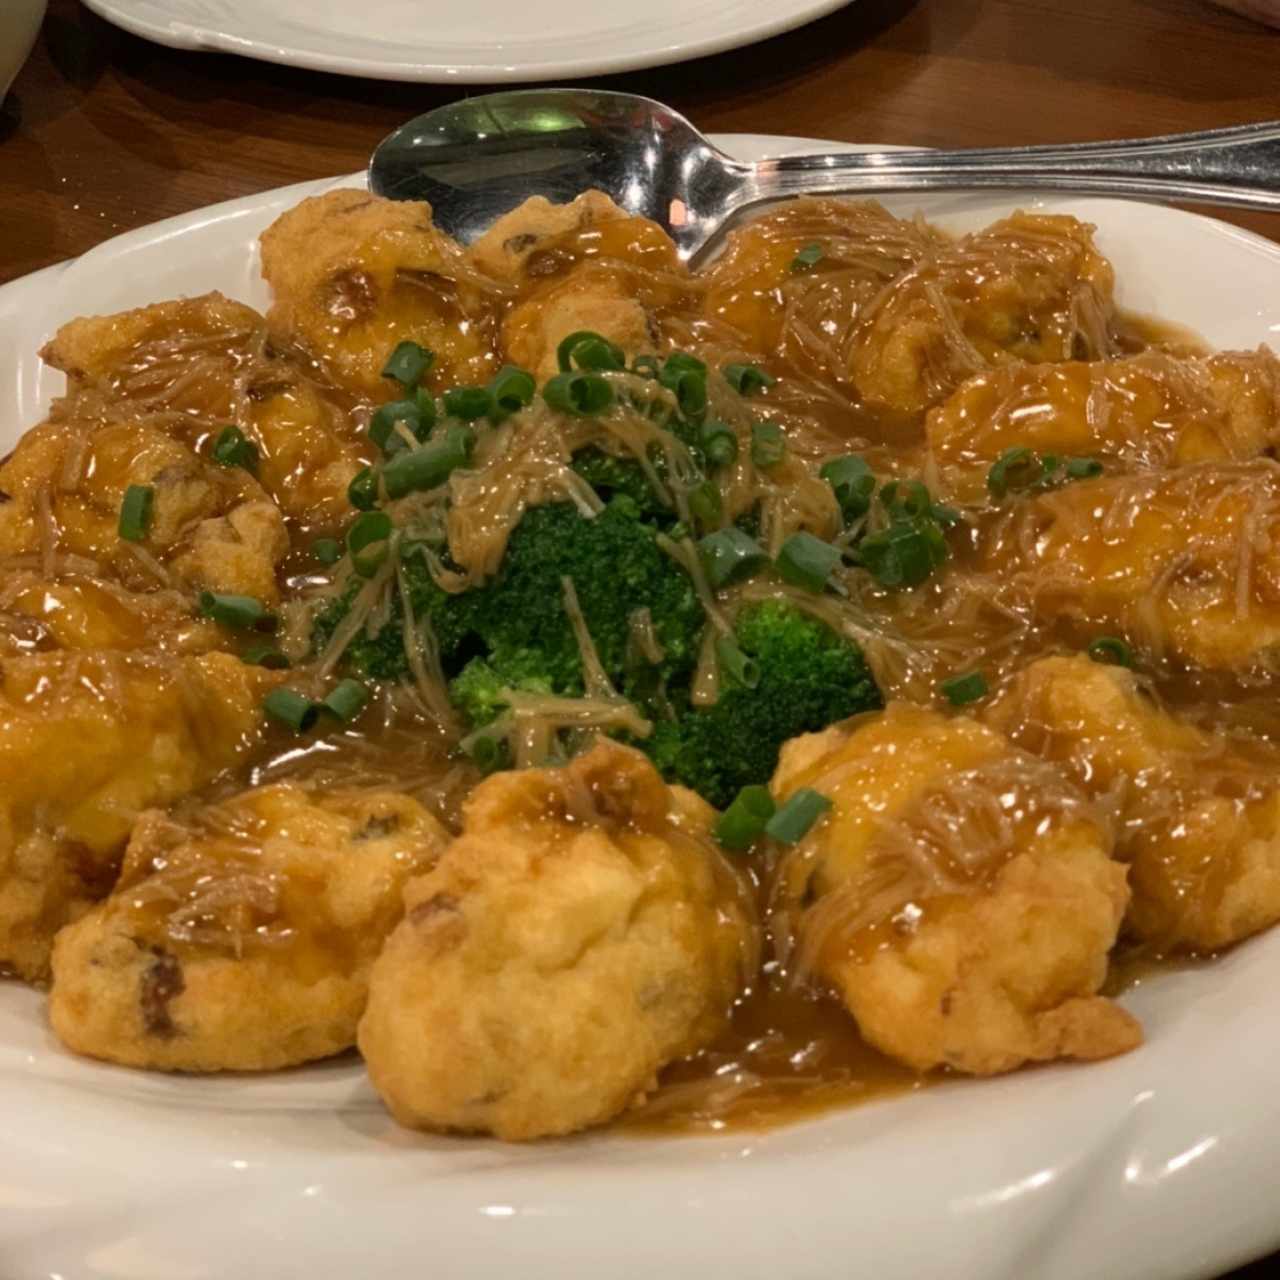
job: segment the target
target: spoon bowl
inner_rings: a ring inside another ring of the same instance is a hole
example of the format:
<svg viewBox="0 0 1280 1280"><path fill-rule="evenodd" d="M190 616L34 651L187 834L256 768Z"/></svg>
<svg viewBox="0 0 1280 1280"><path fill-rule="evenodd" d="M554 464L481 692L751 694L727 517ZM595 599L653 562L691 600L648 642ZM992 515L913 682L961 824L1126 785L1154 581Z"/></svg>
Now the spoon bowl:
<svg viewBox="0 0 1280 1280"><path fill-rule="evenodd" d="M621 93L573 88L496 93L464 100L415 118L391 133L375 150L369 168L369 189L385 198L429 200L438 226L464 243L471 242L499 217L534 195L562 204L588 189L600 190L628 212L651 219L668 231L685 261L697 257L741 210L768 201L804 194L880 194L903 191L992 189L1053 190L1280 210L1280 122L1131 141L955 151L920 151L791 156L743 164L720 151L681 115L655 100Z"/></svg>

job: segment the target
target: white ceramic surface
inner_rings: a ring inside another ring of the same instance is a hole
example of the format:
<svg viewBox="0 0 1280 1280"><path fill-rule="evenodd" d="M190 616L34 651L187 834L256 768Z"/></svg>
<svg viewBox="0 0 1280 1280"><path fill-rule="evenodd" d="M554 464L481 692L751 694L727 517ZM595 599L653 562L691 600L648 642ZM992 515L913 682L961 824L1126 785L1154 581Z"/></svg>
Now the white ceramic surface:
<svg viewBox="0 0 1280 1280"><path fill-rule="evenodd" d="M59 1051L46 1027L39 993L0 982L0 1278L80 1280L416 1280L430 1276L476 1280L700 1280L722 1272L739 1280L824 1280L863 1273L885 1280L1197 1280L1280 1244L1280 1090L1275 1086L1280 1047L1280 931L1249 943L1214 965L1152 978L1124 998L1148 1032L1143 1049L1109 1063L1044 1068L989 1082L958 1082L758 1135L656 1141L607 1133L525 1147L412 1135L390 1123L353 1060L264 1077L167 1078L85 1063ZM118 238L76 260L0 289L0 454L60 388L61 377L39 367L37 347L64 319L217 287L258 306L266 297L256 273L255 237L280 210L328 184L308 184L209 209ZM1218 346L1280 343L1280 247L1205 218L1136 204L1067 198L1035 202L1090 218L1118 271L1123 304L1189 324ZM986 223L1018 201L958 196L922 203L925 213L958 230ZM809 145L780 139L729 137L719 143L747 159Z"/></svg>
<svg viewBox="0 0 1280 1280"><path fill-rule="evenodd" d="M0 102L4 98L17 74L26 61L33 46L46 10L46 0L0 0Z"/></svg>
<svg viewBox="0 0 1280 1280"><path fill-rule="evenodd" d="M178 48L218 50L325 71L383 79L451 83L508 83L591 76L676 62L745 45L784 32L843 6L851 0L605 0L583 5L577 0L491 0L479 5L449 0L186 0L84 0L88 7L133 33Z"/></svg>

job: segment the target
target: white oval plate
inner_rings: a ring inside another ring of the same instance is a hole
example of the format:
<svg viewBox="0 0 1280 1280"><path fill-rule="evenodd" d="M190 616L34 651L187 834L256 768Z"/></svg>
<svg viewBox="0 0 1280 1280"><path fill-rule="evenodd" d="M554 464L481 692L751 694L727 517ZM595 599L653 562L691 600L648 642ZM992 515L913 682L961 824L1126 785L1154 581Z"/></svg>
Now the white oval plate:
<svg viewBox="0 0 1280 1280"><path fill-rule="evenodd" d="M881 1280L1197 1280L1280 1244L1279 1144L1280 931L1245 945L1211 966L1154 977L1124 997L1148 1033L1143 1049L1109 1063L1036 1069L989 1082L955 1082L762 1134L661 1140L605 1133L520 1147L409 1134L388 1120L357 1063L348 1059L264 1077L172 1078L91 1064L61 1052L46 1027L41 994L0 981L0 1275L78 1280L254 1280L258 1277L510 1280L513 1270L529 1280L701 1280L721 1270L739 1280L821 1280L867 1273ZM260 308L267 296L256 270L256 236L284 208L332 183L310 183L226 204L142 229L0 290L0 456L61 388L61 376L41 367L36 350L63 320L217 287ZM1280 337L1280 246L1211 220L1156 207L1093 199L958 196L898 203L960 230L982 225L1018 204L1073 211L1098 224L1100 244L1117 266L1122 304L1190 325L1216 346L1250 346ZM739 135L718 141L744 159L831 145Z"/></svg>
<svg viewBox="0 0 1280 1280"><path fill-rule="evenodd" d="M745 45L782 33L842 7L851 0L650 0L636 5L607 0L585 5L576 0L495 0L470 5L448 0L168 0L84 0L88 7L130 32L171 47L228 52L311 69L389 80L491 84L592 76L672 63Z"/></svg>

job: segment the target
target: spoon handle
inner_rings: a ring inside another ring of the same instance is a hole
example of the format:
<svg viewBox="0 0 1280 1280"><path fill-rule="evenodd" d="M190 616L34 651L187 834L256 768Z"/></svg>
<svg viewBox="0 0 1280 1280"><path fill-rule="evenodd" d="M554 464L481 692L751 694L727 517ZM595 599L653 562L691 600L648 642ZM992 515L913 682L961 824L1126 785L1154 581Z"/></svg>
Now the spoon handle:
<svg viewBox="0 0 1280 1280"><path fill-rule="evenodd" d="M747 165L736 208L797 194L874 193L995 188L1053 190L1265 209L1280 212L1280 121L1134 140L1054 146L787 156Z"/></svg>

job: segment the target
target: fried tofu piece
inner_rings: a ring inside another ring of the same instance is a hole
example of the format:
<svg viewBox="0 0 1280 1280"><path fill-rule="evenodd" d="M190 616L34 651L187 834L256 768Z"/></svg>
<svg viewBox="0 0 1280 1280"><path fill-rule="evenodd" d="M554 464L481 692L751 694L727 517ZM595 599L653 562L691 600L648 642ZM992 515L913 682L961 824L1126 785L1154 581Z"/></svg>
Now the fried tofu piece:
<svg viewBox="0 0 1280 1280"><path fill-rule="evenodd" d="M102 574L138 591L158 584L249 595L273 604L279 596L275 570L289 549L282 514L247 471L212 464L157 427L137 421L96 421L77 417L73 407L27 433L0 469L0 488L9 498L0 505L0 556L37 559L42 569L68 556L92 563ZM134 484L154 490L150 522L142 542L128 543L117 532L125 491Z"/></svg>
<svg viewBox="0 0 1280 1280"><path fill-rule="evenodd" d="M847 378L838 343L830 342L831 333L846 333L878 295L898 276L945 251L951 241L922 220L901 220L877 203L823 198L799 198L761 215L727 236L723 252L698 273L706 288L702 312L707 319L738 332L753 351L779 351L797 367L838 382ZM817 258L810 264L803 253Z"/></svg>
<svg viewBox="0 0 1280 1280"><path fill-rule="evenodd" d="M262 728L261 697L280 678L222 653L178 659L139 654L54 652L0 662L0 966L32 981L45 976L54 933L111 890L133 821L146 808L170 803L240 760L256 741Z"/></svg>
<svg viewBox="0 0 1280 1280"><path fill-rule="evenodd" d="M1228 352L1198 359L1181 359L1156 351L1121 360L1054 364L1004 364L966 381L949 399L929 413L926 422L927 445L951 495L981 496L989 467L1009 448L1026 447L1037 453L1115 460L1137 467L1165 467L1197 462L1249 460L1274 447L1280 436L1280 362L1267 347L1251 352Z"/></svg>
<svg viewBox="0 0 1280 1280"><path fill-rule="evenodd" d="M73 392L98 396L118 413L184 415L164 420L164 430L199 453L222 426L235 424L258 449L257 480L285 513L310 524L339 522L347 513L346 487L367 458L368 447L347 399L322 386L295 360L269 343L264 317L216 292L108 316L78 319L62 327L42 353L46 361L67 374Z"/></svg>
<svg viewBox="0 0 1280 1280"><path fill-rule="evenodd" d="M198 811L184 822L152 810L135 827L114 894L57 935L52 964L51 1023L64 1044L78 1053L126 1065L171 1071L268 1070L328 1056L352 1047L367 997L369 970L387 935L402 916L404 883L432 866L449 837L436 819L408 796L386 791L334 791L312 794L294 784L260 787Z"/></svg>
<svg viewBox="0 0 1280 1280"><path fill-rule="evenodd" d="M1194 465L1173 470L1087 479L1013 505L982 537L976 563L1000 582L1009 599L1023 602L1043 619L1069 620L1082 637L1119 632L1152 656L1214 670L1270 672L1280 643L1280 464L1262 459L1247 463Z"/></svg>
<svg viewBox="0 0 1280 1280"><path fill-rule="evenodd" d="M831 983L869 1043L920 1072L943 1067L985 1076L1056 1058L1094 1059L1129 1050L1141 1041L1140 1029L1130 1015L1098 994L1128 898L1124 869L1112 860L1108 830L1077 789L1052 767L1010 745L1002 736L968 718L948 718L910 704L894 703L881 713L787 743L771 786L779 804L804 786L830 798L834 808L800 841L780 870L783 900L796 904L799 968Z"/></svg>
<svg viewBox="0 0 1280 1280"><path fill-rule="evenodd" d="M892 281L865 310L849 341L847 363L850 377L864 401L899 412L919 412L941 402L966 379L992 366L1011 361L1050 362L1103 359L1111 355L1114 275L1111 266L1095 247L1090 226L1068 216L1018 213L957 242L950 250L927 259Z"/></svg>
<svg viewBox="0 0 1280 1280"><path fill-rule="evenodd" d="M563 768L497 774L483 782L466 802L464 829L431 872L409 884L405 915L376 963L358 1041L374 1083L396 1119L412 1127L490 1133L509 1141L563 1134L603 1123L651 1092L663 1065L706 1046L726 1024L730 1006L756 963L756 929L750 897L709 836L713 811L692 793L666 785L640 753L607 740Z"/></svg>
<svg viewBox="0 0 1280 1280"><path fill-rule="evenodd" d="M492 342L502 291L473 266L462 248L434 227L428 203L382 199L352 188L310 197L280 216L261 236L262 272L275 297L268 316L271 334L280 342L297 344L315 358L338 387L366 400L385 401L397 397L396 387L381 375L387 358L401 341L413 340L436 354L429 380L436 387L485 382L498 367Z"/></svg>
<svg viewBox="0 0 1280 1280"><path fill-rule="evenodd" d="M1127 918L1128 931L1161 950L1213 951L1247 937L1280 921L1280 752L1260 742L1200 728L1163 709L1144 694L1133 672L1078 656L1047 658L1031 664L993 704L986 719L1028 750L1064 769L1085 791L1118 807L1116 855L1129 866L1132 897Z"/></svg>
<svg viewBox="0 0 1280 1280"><path fill-rule="evenodd" d="M662 349L661 313L693 298L686 272L671 239L654 222L628 214L600 192L589 191L567 205L554 205L538 196L503 217L471 247L471 256L479 267L514 284L521 295L503 321L501 339L505 358L545 379L558 372L557 347L566 336L584 330L600 333L630 356Z"/></svg>

